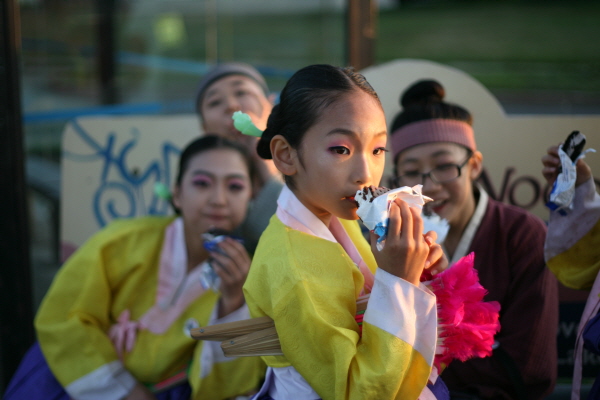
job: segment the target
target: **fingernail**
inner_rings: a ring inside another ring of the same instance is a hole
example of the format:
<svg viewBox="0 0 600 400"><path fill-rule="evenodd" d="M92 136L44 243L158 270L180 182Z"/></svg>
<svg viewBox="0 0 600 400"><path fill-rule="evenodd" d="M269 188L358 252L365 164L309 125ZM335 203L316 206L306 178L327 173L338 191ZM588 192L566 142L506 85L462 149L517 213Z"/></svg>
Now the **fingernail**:
<svg viewBox="0 0 600 400"><path fill-rule="evenodd" d="M428 259L425 263L425 268L428 268L431 264L431 263Z"/></svg>

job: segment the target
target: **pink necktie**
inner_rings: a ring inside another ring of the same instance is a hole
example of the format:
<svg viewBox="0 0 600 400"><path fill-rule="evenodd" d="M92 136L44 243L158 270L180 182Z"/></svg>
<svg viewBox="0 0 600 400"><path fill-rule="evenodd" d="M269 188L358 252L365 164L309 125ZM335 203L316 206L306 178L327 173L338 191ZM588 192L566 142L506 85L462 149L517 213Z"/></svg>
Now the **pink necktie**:
<svg viewBox="0 0 600 400"><path fill-rule="evenodd" d="M330 230L340 245L341 245L352 260L358 267L364 277L364 287L362 295L371 292L374 282L374 276L360 255L355 245L348 235L346 231L337 218L332 218L330 225Z"/></svg>

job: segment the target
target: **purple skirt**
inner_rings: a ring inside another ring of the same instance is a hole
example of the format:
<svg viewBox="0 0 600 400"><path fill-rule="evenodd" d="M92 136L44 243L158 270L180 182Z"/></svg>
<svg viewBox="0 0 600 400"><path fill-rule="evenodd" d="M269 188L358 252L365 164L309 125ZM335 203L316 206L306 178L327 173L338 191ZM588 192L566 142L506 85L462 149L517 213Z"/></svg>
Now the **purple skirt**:
<svg viewBox="0 0 600 400"><path fill-rule="evenodd" d="M70 400L70 396L66 392L50 370L37 341L27 352L10 382L4 395L4 400ZM191 396L191 389L187 381L180 384L155 394L158 400L189 400Z"/></svg>

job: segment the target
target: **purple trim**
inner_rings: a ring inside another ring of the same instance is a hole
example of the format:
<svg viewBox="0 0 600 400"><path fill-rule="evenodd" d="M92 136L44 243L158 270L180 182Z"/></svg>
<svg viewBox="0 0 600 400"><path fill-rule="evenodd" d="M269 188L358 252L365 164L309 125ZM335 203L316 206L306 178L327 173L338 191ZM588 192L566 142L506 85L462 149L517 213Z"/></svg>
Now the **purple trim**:
<svg viewBox="0 0 600 400"><path fill-rule="evenodd" d="M16 372L12 378L4 395L4 400L71 400L69 396L50 370L37 341L28 351L22 360ZM191 389L187 381L156 394L157 400L189 400L191 396Z"/></svg>
<svg viewBox="0 0 600 400"><path fill-rule="evenodd" d="M427 386L429 390L433 393L437 400L450 400L450 394L448 388L440 377L438 377L434 385L428 384Z"/></svg>

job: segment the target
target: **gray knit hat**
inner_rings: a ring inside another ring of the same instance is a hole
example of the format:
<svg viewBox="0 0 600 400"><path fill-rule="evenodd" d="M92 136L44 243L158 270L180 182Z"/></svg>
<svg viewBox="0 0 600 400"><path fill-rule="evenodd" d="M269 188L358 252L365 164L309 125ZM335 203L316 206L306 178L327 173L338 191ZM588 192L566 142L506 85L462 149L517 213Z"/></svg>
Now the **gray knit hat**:
<svg viewBox="0 0 600 400"><path fill-rule="evenodd" d="M201 81L197 90L196 101L196 110L199 110L199 107L205 92L208 87L216 81L226 76L233 75L242 75L252 79L261 87L265 94L265 96L269 96L269 90L266 82L263 76L255 68L248 64L235 62L230 62L217 65L204 76Z"/></svg>

